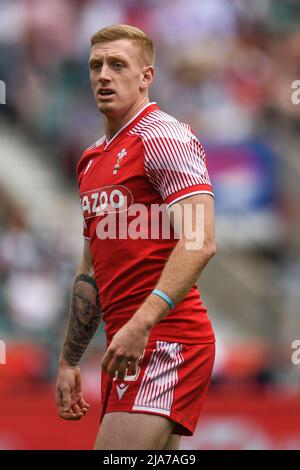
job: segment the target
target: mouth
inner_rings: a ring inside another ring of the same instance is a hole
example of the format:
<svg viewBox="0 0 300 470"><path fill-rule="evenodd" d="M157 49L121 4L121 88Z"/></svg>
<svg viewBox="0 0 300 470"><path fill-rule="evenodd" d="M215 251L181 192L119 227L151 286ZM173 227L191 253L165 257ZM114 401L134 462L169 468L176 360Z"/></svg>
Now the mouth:
<svg viewBox="0 0 300 470"><path fill-rule="evenodd" d="M97 93L97 96L99 96L100 100L107 100L111 98L115 93L112 89L106 88L100 88Z"/></svg>

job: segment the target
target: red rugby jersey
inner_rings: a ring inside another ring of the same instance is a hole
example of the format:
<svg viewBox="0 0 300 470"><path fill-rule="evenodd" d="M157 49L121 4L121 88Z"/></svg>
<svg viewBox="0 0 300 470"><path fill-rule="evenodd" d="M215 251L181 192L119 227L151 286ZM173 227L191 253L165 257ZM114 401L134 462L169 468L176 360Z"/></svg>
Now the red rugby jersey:
<svg viewBox="0 0 300 470"><path fill-rule="evenodd" d="M108 343L116 332L126 323L155 287L165 264L177 241L172 230L169 238L162 235L162 228L156 236L151 238L151 208L164 203L168 206L185 197L199 193L213 194L206 166L204 150L188 125L159 110L157 103L151 103L142 108L108 143L104 137L84 151L77 168L79 188L84 221L84 236L89 239L93 265L100 298ZM211 324L195 284L182 301L161 321L152 328L150 339L184 343L207 343L215 340ZM137 216L141 215L140 206L147 220L137 228ZM120 227L127 216L127 226L132 223L131 232L125 232ZM111 224L109 237L105 238L109 223L117 220L115 234ZM140 232L144 235L139 237L131 234Z"/></svg>

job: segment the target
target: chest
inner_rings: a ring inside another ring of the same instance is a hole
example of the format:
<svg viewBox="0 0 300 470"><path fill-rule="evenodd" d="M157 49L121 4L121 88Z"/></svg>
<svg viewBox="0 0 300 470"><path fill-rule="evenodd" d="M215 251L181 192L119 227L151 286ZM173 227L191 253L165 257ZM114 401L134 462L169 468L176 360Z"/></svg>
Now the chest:
<svg viewBox="0 0 300 470"><path fill-rule="evenodd" d="M100 215L106 211L110 212L115 210L122 211L126 210L134 204L139 203L148 205L152 203L157 199L158 195L149 180L145 172L144 163L144 152L142 143L139 138L132 137L124 140L107 150L103 148L95 148L86 155L83 163L79 181L80 196L82 208L85 219L93 218Z"/></svg>
<svg viewBox="0 0 300 470"><path fill-rule="evenodd" d="M142 143L136 138L129 138L122 141L110 149L94 149L86 158L86 165L82 172L80 182L80 192L84 192L105 187L105 186L128 185L135 189L137 181L145 176L144 171L144 156Z"/></svg>

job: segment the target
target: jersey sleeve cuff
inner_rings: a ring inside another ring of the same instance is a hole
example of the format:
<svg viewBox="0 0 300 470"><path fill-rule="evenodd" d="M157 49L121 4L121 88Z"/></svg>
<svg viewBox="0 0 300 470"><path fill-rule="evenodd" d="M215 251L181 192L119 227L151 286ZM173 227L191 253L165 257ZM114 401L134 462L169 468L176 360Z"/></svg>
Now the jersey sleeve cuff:
<svg viewBox="0 0 300 470"><path fill-rule="evenodd" d="M187 197L189 197L196 194L210 194L213 198L214 196L213 190L211 185L197 185L187 188L185 188L167 197L165 201L164 201L167 205L167 207L169 207L173 204Z"/></svg>

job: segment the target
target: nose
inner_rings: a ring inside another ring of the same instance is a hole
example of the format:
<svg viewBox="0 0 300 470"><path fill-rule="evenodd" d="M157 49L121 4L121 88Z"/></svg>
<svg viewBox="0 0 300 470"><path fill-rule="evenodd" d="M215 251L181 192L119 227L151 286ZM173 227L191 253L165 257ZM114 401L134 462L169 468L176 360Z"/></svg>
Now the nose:
<svg viewBox="0 0 300 470"><path fill-rule="evenodd" d="M99 79L99 82L106 82L110 81L109 68L105 63L104 63L101 68L98 79Z"/></svg>

